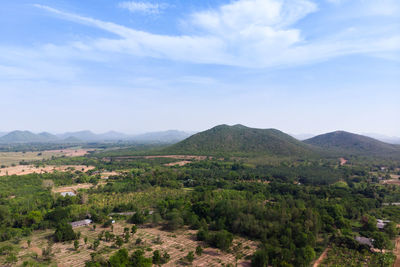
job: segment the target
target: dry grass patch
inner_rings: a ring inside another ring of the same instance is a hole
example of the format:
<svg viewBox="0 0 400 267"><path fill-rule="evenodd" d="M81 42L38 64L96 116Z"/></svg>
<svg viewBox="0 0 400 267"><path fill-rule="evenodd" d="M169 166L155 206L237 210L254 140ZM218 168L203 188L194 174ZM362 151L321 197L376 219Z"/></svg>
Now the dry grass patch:
<svg viewBox="0 0 400 267"><path fill-rule="evenodd" d="M202 256L195 255L193 266L221 266L224 264L231 264L235 265L236 261L235 254L223 252L218 249L208 247L202 242L196 241L195 237L196 231L187 229L174 232L163 231L159 226L155 228L139 228L136 234L130 238L129 243L124 243L122 247L127 248L130 253L139 248L144 249L147 257L151 257L154 250L166 251L170 256L170 261L162 266L179 266L181 258L185 257L190 251L194 251L199 244L204 247ZM111 228L102 228L99 224L96 229L87 226L74 228L75 231L80 231L81 235L79 251L75 251L73 242L55 243L52 247L52 263L58 266L84 266L86 261L91 259L90 254L94 252L100 253L103 257L107 259L119 249L114 246L114 241L107 242L101 241L99 246L95 252L91 246L98 236L103 230L111 231ZM41 260L41 251L48 246L48 241L55 230L47 230L45 231L35 231L31 238L31 244L29 249L26 240L21 243L21 249L18 258L18 265L22 264L24 260L33 259ZM238 262L238 266L250 266L250 261L244 259L245 256L253 254L257 247L256 242L236 237L233 243L233 248L240 243L240 252L243 256ZM122 236L125 227L131 228L132 225L124 222L118 222L113 225L113 233L117 236ZM134 244L139 237L143 241L138 245ZM87 245L84 242L84 236L88 239Z"/></svg>
<svg viewBox="0 0 400 267"><path fill-rule="evenodd" d="M3 168L0 169L0 176L13 175L23 175L35 173L41 174L44 173L50 173L56 171L64 172L67 171L74 171L78 170L84 172L86 172L95 168L94 166L76 165L68 165L56 166L50 165L43 167L37 167L33 165L18 165L20 166L15 166Z"/></svg>

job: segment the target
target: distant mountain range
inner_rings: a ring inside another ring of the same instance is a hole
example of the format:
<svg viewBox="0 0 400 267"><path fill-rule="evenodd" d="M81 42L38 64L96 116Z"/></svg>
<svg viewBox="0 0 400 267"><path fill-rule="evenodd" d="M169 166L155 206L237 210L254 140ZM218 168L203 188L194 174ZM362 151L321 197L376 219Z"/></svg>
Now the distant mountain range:
<svg viewBox="0 0 400 267"><path fill-rule="evenodd" d="M173 130L157 132L153 132L137 135L129 135L113 131L100 134L96 134L90 131L69 132L55 135L47 132L44 132L36 134L29 131L17 131L19 130L6 133L0 133L0 143L58 143L56 142L63 143L63 142L70 143L90 142L113 141L128 141L146 143L176 143L190 136L192 134L181 131Z"/></svg>
<svg viewBox="0 0 400 267"><path fill-rule="evenodd" d="M75 143L111 141L126 141L143 144L152 143L173 144L163 149L162 153L204 155L258 155L303 157L314 156L328 157L347 156L362 156L380 158L400 159L400 145L386 143L373 138L343 131L338 131L320 135L301 141L287 134L276 129L261 129L251 128L241 125L219 125L208 130L195 134L174 130L147 133L138 135L128 135L113 131L101 134L96 134L90 131L70 132L56 135L46 132L36 134L29 131L14 131L0 136L0 144L21 143Z"/></svg>
<svg viewBox="0 0 400 267"><path fill-rule="evenodd" d="M388 136L380 134L372 133L368 133L364 134L364 135L381 141L392 144L400 144L400 137Z"/></svg>

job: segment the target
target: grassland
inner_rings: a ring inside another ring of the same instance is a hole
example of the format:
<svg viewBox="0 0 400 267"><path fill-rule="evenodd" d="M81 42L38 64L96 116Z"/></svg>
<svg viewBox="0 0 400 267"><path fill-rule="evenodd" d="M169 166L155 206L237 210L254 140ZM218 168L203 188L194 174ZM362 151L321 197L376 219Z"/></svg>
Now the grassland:
<svg viewBox="0 0 400 267"><path fill-rule="evenodd" d="M0 166L7 167L13 165L18 165L22 162L39 161L45 159L49 159L53 157L72 156L82 156L87 154L88 150L86 149L74 148L76 149L54 150L39 151L31 152L0 152Z"/></svg>

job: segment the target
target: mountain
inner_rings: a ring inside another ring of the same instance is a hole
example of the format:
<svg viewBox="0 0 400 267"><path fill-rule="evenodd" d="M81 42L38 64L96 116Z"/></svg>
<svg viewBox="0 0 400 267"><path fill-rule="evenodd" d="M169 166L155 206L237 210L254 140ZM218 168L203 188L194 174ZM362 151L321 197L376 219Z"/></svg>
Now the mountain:
<svg viewBox="0 0 400 267"><path fill-rule="evenodd" d="M55 135L51 134L47 132L43 132L38 134L36 134L44 139L42 140L51 141L56 141L60 139Z"/></svg>
<svg viewBox="0 0 400 267"><path fill-rule="evenodd" d="M29 131L20 131L16 130L18 131L13 131L1 137L0 138L0 143L20 143L37 142L41 142L46 141L46 137L44 136L35 134Z"/></svg>
<svg viewBox="0 0 400 267"><path fill-rule="evenodd" d="M79 143L83 142L79 139L75 137L71 136L68 137L64 139L62 139L62 142L69 143Z"/></svg>
<svg viewBox="0 0 400 267"><path fill-rule="evenodd" d="M374 156L385 157L400 157L400 146L395 145L386 143L366 136L355 134L343 131L337 131L329 133L324 134L305 140L304 142L311 145L319 147L326 150L330 150L333 152L339 152L350 155Z"/></svg>
<svg viewBox="0 0 400 267"><path fill-rule="evenodd" d="M102 134L99 134L97 135L98 139L105 140L124 140L130 137L129 136L129 135L124 134L119 132L114 131L110 131Z"/></svg>
<svg viewBox="0 0 400 267"><path fill-rule="evenodd" d="M149 142L170 143L175 143L183 140L191 135L191 134L182 131L174 130L167 130L169 131L153 132L145 133L140 135L136 135L129 138L129 140L135 141L138 142L144 142L149 143Z"/></svg>
<svg viewBox="0 0 400 267"><path fill-rule="evenodd" d="M0 132L0 137L1 137L7 134L9 132Z"/></svg>
<svg viewBox="0 0 400 267"><path fill-rule="evenodd" d="M85 131L71 132L69 132L57 135L59 138L64 139L74 138L83 141L97 141L102 139L100 138L99 137L99 136L90 131L86 130Z"/></svg>
<svg viewBox="0 0 400 267"><path fill-rule="evenodd" d="M299 141L287 134L275 129L259 129L251 128L241 125L227 126L229 125L220 125L211 129L195 134L188 138L180 142L165 149L164 152L169 153L212 155L221 154L247 154L287 156L293 156L310 155L314 153L310 146Z"/></svg>

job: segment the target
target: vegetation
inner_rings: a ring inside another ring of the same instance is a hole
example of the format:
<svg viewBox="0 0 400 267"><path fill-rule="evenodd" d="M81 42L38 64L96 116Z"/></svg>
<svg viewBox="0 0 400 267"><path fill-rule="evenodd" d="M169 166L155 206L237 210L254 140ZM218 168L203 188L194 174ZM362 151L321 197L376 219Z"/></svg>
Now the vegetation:
<svg viewBox="0 0 400 267"><path fill-rule="evenodd" d="M43 264L54 265L57 260L53 248L53 242L65 243L76 254L88 251L92 254L85 266L148 266L168 263L181 264L194 264L203 257L207 250L214 249L234 256L238 260L251 261L253 266L309 266L329 246L328 256L323 266L347 265L356 266L363 260L372 266L390 266L395 257L387 251L393 249L393 240L398 237L397 225L400 221L400 207L390 204L400 202L400 187L395 184L384 184L400 172L400 162L393 159L350 157L348 164L342 165L335 158L315 158L313 153L307 154L310 146L302 144L272 130L256 130L238 126L228 127L222 126L213 129L208 135L215 144L203 147L198 151L211 153L212 157L191 160L185 165L170 166L165 164L178 160L169 158L126 157L118 154L119 150L90 154L83 157L62 157L32 162L36 164L69 164L90 165L96 168L85 173L80 170L70 170L63 172L0 177L0 264L10 264L20 260L23 254L28 265L37 266ZM140 231L155 228L168 232L172 237L176 232L190 231L195 245L190 250L183 248L178 260L159 247L165 239L155 235L150 244ZM254 164L251 159L255 154L265 151L274 155L281 145L283 149L281 155L304 153L303 158L293 157L282 158L278 161L264 161ZM34 246L37 234L47 230L47 245L42 245L42 256L26 255L17 250L25 244L30 248ZM84 243L80 241L80 228L72 228L70 222L91 218L94 224L84 234ZM202 142L203 134L170 149L188 149L186 155L194 151ZM256 242L259 246L251 257L245 257L242 252L246 249L237 241L238 237ZM84 189L77 189L75 196L63 196L54 192L54 188L76 186L84 183L90 185ZM226 131L232 132L231 137L240 143L235 146L228 141L220 144L219 136ZM356 237L368 238L376 250L371 251L369 247L356 241ZM380 230L377 226L377 219L385 220L385 226ZM123 228L114 227L113 220L123 224ZM214 157L220 153L234 153L227 156ZM255 145L245 149L240 145L251 144ZM231 156L240 151L244 156ZM257 142L264 143L259 151ZM277 145L264 144L268 140Z"/></svg>
<svg viewBox="0 0 400 267"><path fill-rule="evenodd" d="M163 151L166 153L175 154L210 155L233 155L256 154L282 156L293 156L310 155L314 153L309 146L278 130L274 129L259 129L249 128L242 125L229 126L225 125L220 125L209 130L196 134L177 144L167 148Z"/></svg>

